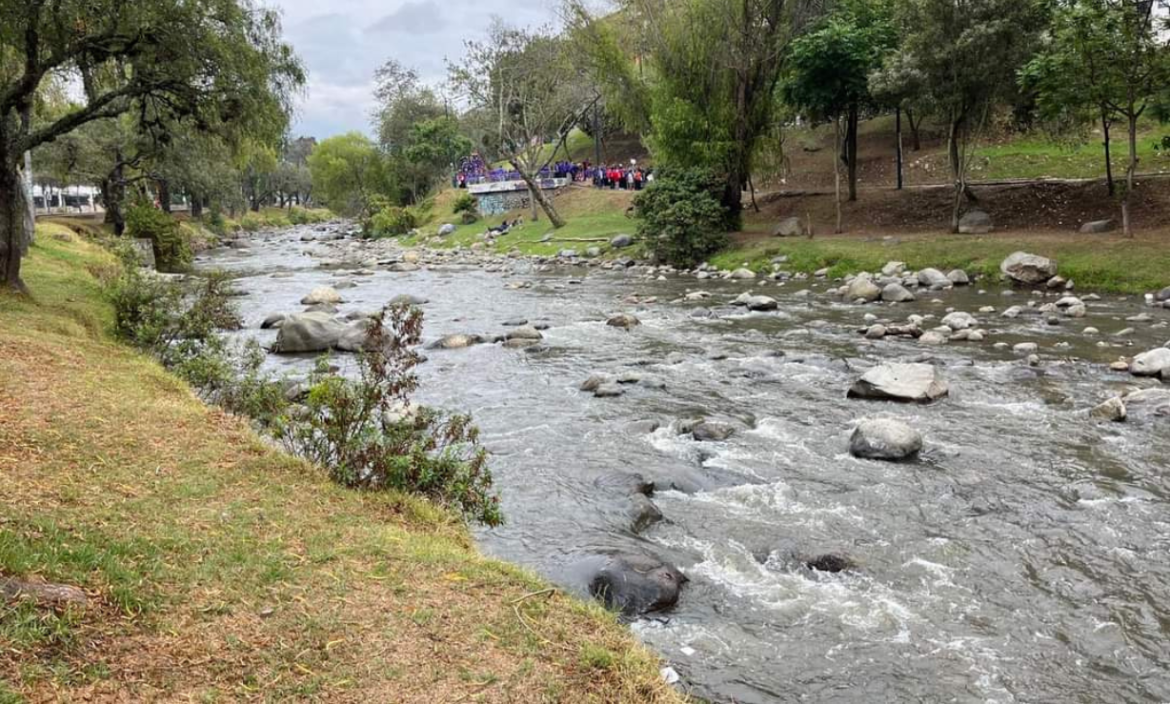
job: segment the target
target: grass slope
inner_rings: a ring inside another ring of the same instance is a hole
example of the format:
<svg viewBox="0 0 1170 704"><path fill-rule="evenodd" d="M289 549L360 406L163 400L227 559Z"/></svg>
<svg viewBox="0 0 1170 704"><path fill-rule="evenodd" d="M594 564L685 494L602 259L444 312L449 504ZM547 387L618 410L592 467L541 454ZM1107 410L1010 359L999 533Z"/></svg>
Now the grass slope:
<svg viewBox="0 0 1170 704"><path fill-rule="evenodd" d="M472 225L459 225L459 217L452 215L452 204L461 192L453 189L445 190L436 196L431 219L421 227L421 238L403 238L404 245L411 246L427 240L430 245L439 248L469 247L481 241L481 236L490 228L522 216L525 221L523 226L512 229L507 235L498 239L492 250L504 253L516 248L526 255L554 255L565 248L581 251L590 246L604 247L605 242L580 242L571 240L590 239L607 240L618 234L633 234L638 223L625 215L632 202L633 193L619 190L605 190L583 185L561 189L554 202L558 212L567 220L567 225L559 230L553 229L542 212L540 221L532 221L530 211L515 211L504 215L485 218ZM431 239L444 223L456 224L456 233L440 240ZM557 241L539 242L550 234Z"/></svg>
<svg viewBox="0 0 1170 704"><path fill-rule="evenodd" d="M659 678L656 662L610 614L552 591L529 573L478 555L463 525L429 503L401 495L356 493L334 486L316 469L268 447L240 420L204 406L188 389L150 360L107 339L111 316L92 272L115 265L107 254L57 226L43 226L26 264L31 300L0 293L0 532L0 575L79 585L91 596L89 609L59 613L21 603L0 603L0 702L76 699L103 701L183 701L300 700L417 702L518 701L679 702Z"/></svg>

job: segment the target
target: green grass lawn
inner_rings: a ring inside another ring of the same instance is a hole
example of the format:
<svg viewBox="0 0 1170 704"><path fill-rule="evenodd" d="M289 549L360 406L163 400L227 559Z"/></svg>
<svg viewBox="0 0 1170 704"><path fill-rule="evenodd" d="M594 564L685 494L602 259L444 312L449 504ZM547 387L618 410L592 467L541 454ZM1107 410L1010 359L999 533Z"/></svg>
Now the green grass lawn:
<svg viewBox="0 0 1170 704"><path fill-rule="evenodd" d="M631 199L627 192L594 189L590 186L575 186L564 190L554 200L555 206L568 223L564 228L554 229L542 211L540 221L532 221L530 211L510 213L482 219L471 225L461 225L458 216L451 214L451 205L459 193L449 189L436 196L431 219L420 228L421 237L402 239L405 246L418 245L424 241L437 248L469 247L482 241L481 237L489 228L500 225L504 220L513 221L521 215L525 222L497 240L491 251L503 253L516 249L527 255L554 255L565 248L581 251L590 246L606 247L605 242L541 241L547 234L558 240L595 239L609 239L618 234L634 234L637 222L625 215ZM436 241L432 238L444 223L456 224L455 234Z"/></svg>

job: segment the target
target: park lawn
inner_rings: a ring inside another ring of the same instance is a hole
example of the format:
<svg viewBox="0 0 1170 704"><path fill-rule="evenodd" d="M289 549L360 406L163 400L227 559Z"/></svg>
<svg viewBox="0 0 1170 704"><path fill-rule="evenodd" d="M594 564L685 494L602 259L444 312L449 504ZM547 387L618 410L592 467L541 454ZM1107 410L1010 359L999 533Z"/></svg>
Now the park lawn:
<svg viewBox="0 0 1170 704"><path fill-rule="evenodd" d="M576 185L563 190L555 198L555 207L568 223L561 229L553 229L542 211L540 221L532 221L530 212L513 211L504 215L488 217L470 225L461 224L458 217L451 214L453 201L462 192L455 189L444 190L435 197L431 219L421 227L419 237L402 239L403 245L412 246L424 243L436 248L470 247L481 240L481 236L491 227L499 226L504 220L513 221L518 217L524 217L524 225L513 229L506 235L498 239L490 251L504 253L516 249L526 255L552 256L565 249L583 250L591 246L597 246L604 250L609 239L618 234L633 234L638 222L625 215L634 195L628 192L597 189L589 185ZM447 222L456 225L455 233L441 239L434 238L440 227ZM545 243L540 241L550 233L555 240ZM591 242L577 240L599 240Z"/></svg>
<svg viewBox="0 0 1170 704"><path fill-rule="evenodd" d="M1052 258L1058 262L1061 275L1076 282L1077 289L1140 295L1170 285L1170 249L1154 235L1133 240L1117 237L1106 239L1090 236L1023 235L1006 233L992 236L948 235L929 235L887 239L835 236L808 240L754 239L720 253L710 260L713 265L731 270L745 265L761 273L772 271L772 258L784 255L789 259L780 267L789 271L810 273L827 267L834 278L864 271L877 272L889 261L903 261L911 269L933 267L946 272L959 267L968 273L999 277L999 264L1011 253L1022 250Z"/></svg>
<svg viewBox="0 0 1170 704"><path fill-rule="evenodd" d="M128 701L196 701L297 700L427 702L481 701L677 702L681 697L661 682L657 663L609 613L554 591L528 572L479 555L465 527L449 513L423 500L398 494L353 492L331 484L321 470L271 448L244 421L203 405L189 388L147 358L109 339L112 312L102 297L98 278L116 267L110 255L57 225L41 226L25 268L31 299L0 293L0 536L0 576L76 585L88 592L88 608L54 611L24 602L0 603L0 702L63 700Z"/></svg>

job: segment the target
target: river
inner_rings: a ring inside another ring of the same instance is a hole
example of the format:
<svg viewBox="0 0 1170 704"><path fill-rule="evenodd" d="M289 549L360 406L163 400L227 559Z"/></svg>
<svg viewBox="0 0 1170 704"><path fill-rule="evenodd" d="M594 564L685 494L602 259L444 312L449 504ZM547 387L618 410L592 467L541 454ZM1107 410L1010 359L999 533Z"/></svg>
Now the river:
<svg viewBox="0 0 1170 704"><path fill-rule="evenodd" d="M476 533L484 552L533 568L555 582L573 586L573 566L583 555L615 549L649 552L674 564L690 578L675 609L636 621L632 628L679 673L688 691L717 702L1170 702L1170 440L1165 419L1133 419L1125 424L1090 422L1082 411L1132 387L1160 384L1108 371L1107 362L1167 343L1170 312L1110 295L1089 303L1089 317L1049 326L1043 316L999 317L998 310L1030 300L1026 291L1005 298L1000 282L981 282L894 307L851 305L822 294L832 282L707 281L574 267L539 270L523 259L483 266L437 265L406 273L390 273L357 243L301 241L329 234L307 227L255 236L246 249L220 249L200 257L199 266L236 272L246 335L271 343L275 334L257 330L266 315L300 311L299 299L315 287L349 281L342 312L376 310L398 293L425 297L426 339L463 332L498 333L517 316L548 325L543 346L523 351L488 343L467 349L429 351L420 371L423 402L473 413L488 448L508 524ZM951 397L929 407L846 400L851 383L877 362L932 360L950 383ZM899 320L912 313L941 317L950 308L974 314L992 334L987 341L925 348L908 339L865 340L857 331L867 313ZM926 435L926 449L916 462L894 464L855 459L846 450L855 421L872 416L898 417ZM593 483L614 471L638 472L668 489L654 496L666 520L637 535ZM671 430L671 422L698 417L730 418L742 429L727 442L701 443ZM578 390L582 381L598 372L641 376L621 398L602 399ZM793 555L848 554L858 568L838 575L809 571ZM781 302L778 312L747 313L730 301L754 287ZM1038 342L1042 363L1034 368L994 342ZM278 373L305 373L313 359L270 356L269 366ZM628 332L604 324L616 311L636 314L644 324ZM682 301L685 292L710 291L707 301ZM1110 337L1126 326L1136 328L1129 338ZM1081 334L1086 325L1101 329L1099 338ZM1144 312L1150 321L1126 322Z"/></svg>

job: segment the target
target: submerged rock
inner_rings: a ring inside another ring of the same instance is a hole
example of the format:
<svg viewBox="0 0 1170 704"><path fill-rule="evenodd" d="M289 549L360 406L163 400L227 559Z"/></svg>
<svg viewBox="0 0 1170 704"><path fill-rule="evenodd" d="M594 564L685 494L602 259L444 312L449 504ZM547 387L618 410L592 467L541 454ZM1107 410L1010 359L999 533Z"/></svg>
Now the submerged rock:
<svg viewBox="0 0 1170 704"><path fill-rule="evenodd" d="M627 313L623 313L612 317L607 320L607 326L629 330L635 327L641 325L641 321L635 316Z"/></svg>
<svg viewBox="0 0 1170 704"><path fill-rule="evenodd" d="M723 442L730 438L735 432L735 427L729 424L712 421L703 421L694 425L691 429L692 436L696 441L705 442Z"/></svg>
<svg viewBox="0 0 1170 704"><path fill-rule="evenodd" d="M448 335L433 343L429 347L432 349L462 349L484 343L484 338L476 334L453 334Z"/></svg>
<svg viewBox="0 0 1170 704"><path fill-rule="evenodd" d="M1127 416L1127 409L1123 400L1119 397L1115 397L1091 409L1089 413L1090 417L1096 420L1100 420L1114 422L1122 422L1126 420Z"/></svg>

